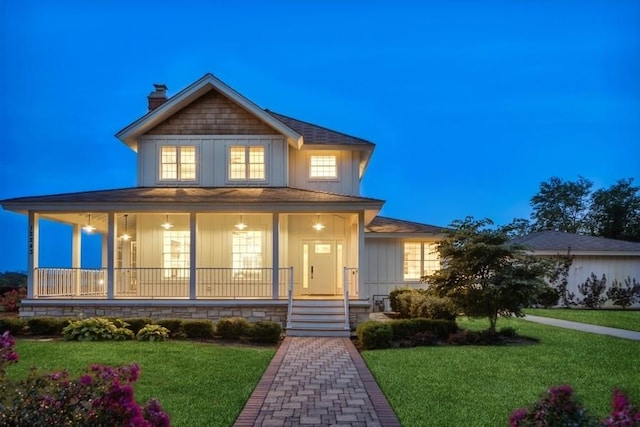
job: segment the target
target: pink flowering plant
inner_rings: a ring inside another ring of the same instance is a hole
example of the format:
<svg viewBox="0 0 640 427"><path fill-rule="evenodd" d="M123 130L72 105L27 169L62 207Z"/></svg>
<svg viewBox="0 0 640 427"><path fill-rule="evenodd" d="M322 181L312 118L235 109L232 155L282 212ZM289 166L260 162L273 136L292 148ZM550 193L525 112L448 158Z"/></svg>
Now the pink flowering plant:
<svg viewBox="0 0 640 427"><path fill-rule="evenodd" d="M8 380L5 375L6 366L18 360L18 356L13 349L15 342L9 334L5 332L0 339L0 426L28 426L41 425L90 426L167 427L171 424L169 418L157 400L151 399L143 408L135 401L133 385L140 375L140 370L137 364L117 367L93 365L76 379L72 378L67 371L42 374L33 370L25 380Z"/></svg>
<svg viewBox="0 0 640 427"><path fill-rule="evenodd" d="M529 408L519 408L512 412L509 418L509 427L569 427L573 426L624 427L640 427L640 414L624 393L617 389L614 390L611 403L612 411L609 417L600 422L588 414L580 402L575 398L573 388L567 384L550 388L541 399Z"/></svg>

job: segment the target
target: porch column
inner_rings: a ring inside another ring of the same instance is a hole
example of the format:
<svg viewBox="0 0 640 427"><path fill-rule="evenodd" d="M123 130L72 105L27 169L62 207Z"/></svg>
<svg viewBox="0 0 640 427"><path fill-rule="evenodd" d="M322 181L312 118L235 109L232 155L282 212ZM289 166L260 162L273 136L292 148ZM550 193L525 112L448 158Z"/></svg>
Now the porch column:
<svg viewBox="0 0 640 427"><path fill-rule="evenodd" d="M27 292L27 298L31 299L38 296L35 288L37 284L36 269L38 268L39 256L39 215L32 211L28 211L28 262L27 267L28 271Z"/></svg>
<svg viewBox="0 0 640 427"><path fill-rule="evenodd" d="M366 256L364 248L365 246L364 212L362 210L358 215L358 287L357 291L358 299L361 299L360 290L364 288L364 280L366 268ZM366 296L367 298L370 296Z"/></svg>
<svg viewBox="0 0 640 427"><path fill-rule="evenodd" d="M196 213L192 212L190 214L190 250L189 252L190 260L189 299L193 300L196 299L197 272L196 263L197 257L196 250L197 246L196 242L197 236L197 228Z"/></svg>
<svg viewBox="0 0 640 427"><path fill-rule="evenodd" d="M106 237L107 241L106 245L107 247L107 299L114 299L115 272L116 244L116 232L117 234L115 219L115 212L108 212L108 232Z"/></svg>
<svg viewBox="0 0 640 427"><path fill-rule="evenodd" d="M72 245L72 269L74 269L75 293L76 297L80 295L81 285L80 280L81 282L81 229L82 231L80 224L73 224Z"/></svg>
<svg viewBox="0 0 640 427"><path fill-rule="evenodd" d="M277 300L279 297L279 236L280 232L279 221L279 213L273 213L272 216L272 299Z"/></svg>

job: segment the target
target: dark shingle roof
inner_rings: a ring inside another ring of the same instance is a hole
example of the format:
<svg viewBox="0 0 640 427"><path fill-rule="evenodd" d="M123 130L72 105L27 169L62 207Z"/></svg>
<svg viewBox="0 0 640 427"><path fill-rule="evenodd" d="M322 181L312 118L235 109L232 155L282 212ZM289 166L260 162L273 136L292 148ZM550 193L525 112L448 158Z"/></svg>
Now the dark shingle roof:
<svg viewBox="0 0 640 427"><path fill-rule="evenodd" d="M225 187L137 187L129 188L83 192L9 199L0 201L3 206L10 209L22 209L28 205L48 205L60 203L67 204L80 204L95 203L104 204L107 211L112 204L209 204L214 205L237 204L241 205L252 204L256 205L274 203L280 204L313 203L336 203L340 204L365 203L383 204L382 200L286 187L237 187L233 188Z"/></svg>
<svg viewBox="0 0 640 427"><path fill-rule="evenodd" d="M556 231L542 231L529 234L525 236L515 238L510 241L514 243L528 246L537 251L553 251L566 252L569 248L573 252L640 252L640 243L591 236L581 235Z"/></svg>
<svg viewBox="0 0 640 427"><path fill-rule="evenodd" d="M442 227L431 225L407 221L390 218L387 217L377 216L365 227L365 231L371 233L419 233L438 234L444 232L446 229Z"/></svg>
<svg viewBox="0 0 640 427"><path fill-rule="evenodd" d="M303 136L305 143L310 144L343 145L362 145L375 146L372 142L356 137L332 130L313 124L289 117L269 110L264 110L296 132Z"/></svg>

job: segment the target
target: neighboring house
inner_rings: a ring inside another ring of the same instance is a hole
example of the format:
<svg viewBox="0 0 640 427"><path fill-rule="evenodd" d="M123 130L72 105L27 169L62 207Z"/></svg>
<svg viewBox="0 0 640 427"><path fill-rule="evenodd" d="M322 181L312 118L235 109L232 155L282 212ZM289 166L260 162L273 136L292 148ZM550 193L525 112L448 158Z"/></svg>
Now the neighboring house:
<svg viewBox="0 0 640 427"><path fill-rule="evenodd" d="M624 285L624 280L628 277L634 278L640 282L640 243L554 231L541 231L513 239L512 242L527 246L533 250L534 255L544 256L565 255L569 252L573 257L573 261L569 271L568 280L568 291L575 293L578 300L583 297L578 290L578 286L586 281L593 272L600 279L604 273L607 280L607 286L610 287L614 279ZM606 306L612 306L611 302L607 302ZM640 303L634 306L639 307Z"/></svg>
<svg viewBox="0 0 640 427"><path fill-rule="evenodd" d="M115 136L137 153L137 187L129 188L0 200L2 208L28 215L28 296L19 308L21 317L41 315L66 316L84 315L210 318L241 315L253 321L264 319L286 322L289 334L344 333L372 309L374 296L382 298L397 285L418 284L420 277L439 266L431 245L439 238L442 228L377 216L384 201L360 195L360 184L375 147L371 142L262 109L212 75L207 74L171 98L166 97L166 86L158 84L148 98L149 112L118 132ZM41 218L70 225L72 266L44 266L39 264L39 222ZM82 231L102 236L102 269L88 269L81 266Z"/></svg>

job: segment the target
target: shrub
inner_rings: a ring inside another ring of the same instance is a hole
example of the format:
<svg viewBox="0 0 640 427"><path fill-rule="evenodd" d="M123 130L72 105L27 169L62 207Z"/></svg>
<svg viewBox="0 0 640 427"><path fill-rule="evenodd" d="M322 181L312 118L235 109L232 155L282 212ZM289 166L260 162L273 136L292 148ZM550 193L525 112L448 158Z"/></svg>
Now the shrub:
<svg viewBox="0 0 640 427"><path fill-rule="evenodd" d="M537 294L534 304L546 308L554 307L558 305L560 298L560 294L558 290L550 286L544 286L541 287Z"/></svg>
<svg viewBox="0 0 640 427"><path fill-rule="evenodd" d="M280 339L282 327L279 323L271 321L259 321L251 325L251 335L252 339L258 342L267 343L277 343Z"/></svg>
<svg viewBox="0 0 640 427"><path fill-rule="evenodd" d="M428 331L434 333L438 338L442 340L446 340L450 334L458 331L458 327L455 322L446 320L436 319L416 318L418 319L412 319L412 321L415 325L414 327L416 332L424 332Z"/></svg>
<svg viewBox="0 0 640 427"><path fill-rule="evenodd" d="M623 309L632 305L637 301L640 301L640 285L635 278L627 277L624 282L625 286L624 287L616 280L612 281L612 286L606 292L607 297L612 300L613 304L620 306Z"/></svg>
<svg viewBox="0 0 640 427"><path fill-rule="evenodd" d="M621 391L617 389L614 389L611 401L612 411L609 417L603 421L603 426L626 427L636 427L640 426L640 411L631 402L627 396Z"/></svg>
<svg viewBox="0 0 640 427"><path fill-rule="evenodd" d="M202 320L185 320L183 323L183 331L187 338L204 339L208 339L213 338L214 334L214 330L213 323L209 320L204 319Z"/></svg>
<svg viewBox="0 0 640 427"><path fill-rule="evenodd" d="M415 333L411 338L411 345L415 347L416 346L427 346L436 345L438 342L438 337L430 331L426 331L422 332Z"/></svg>
<svg viewBox="0 0 640 427"><path fill-rule="evenodd" d="M15 317L0 317L0 333L4 333L5 331L9 331L13 335L20 335L25 332L26 322L25 320Z"/></svg>
<svg viewBox="0 0 640 427"><path fill-rule="evenodd" d="M457 311L454 304L450 299L445 297L428 296L425 298L426 306L426 311L424 316L417 316L437 320L445 320L454 321L457 316Z"/></svg>
<svg viewBox="0 0 640 427"><path fill-rule="evenodd" d="M512 338L517 337L517 333L515 329L511 327L504 327L499 330L498 334L501 336Z"/></svg>
<svg viewBox="0 0 640 427"><path fill-rule="evenodd" d="M413 291L411 290L413 289L404 287L405 288L396 288L389 292L389 299L390 307L393 312L401 312L398 297L402 294Z"/></svg>
<svg viewBox="0 0 640 427"><path fill-rule="evenodd" d="M166 328L159 325L153 324L147 324L136 333L136 339L142 341L166 341L169 337L169 330Z"/></svg>
<svg viewBox="0 0 640 427"><path fill-rule="evenodd" d="M147 325L154 324L156 323L150 318L140 317L142 318L127 318L123 321L128 324L127 328L131 330L135 335L143 328Z"/></svg>
<svg viewBox="0 0 640 427"><path fill-rule="evenodd" d="M8 291L4 293L2 297L0 297L0 305L2 305L5 311L10 312L17 312L19 309L19 304L22 299L26 298L27 294L27 290L25 287L21 287L21 288Z"/></svg>
<svg viewBox="0 0 640 427"><path fill-rule="evenodd" d="M597 424L593 418L588 415L580 402L574 397L572 388L568 385L561 385L548 390L543 397L530 408L521 408L514 411L509 418L509 423L511 427L534 427L557 426L596 426Z"/></svg>
<svg viewBox="0 0 640 427"><path fill-rule="evenodd" d="M9 380L4 376L7 364L18 362L18 355L14 350L15 341L6 333L0 337L0 410L3 426L36 426L57 425L80 426L127 426L168 427L170 423L169 417L163 410L157 400L150 400L143 408L135 401L133 385L139 376L139 367L135 364L115 368L108 366L94 365L77 379L72 379L67 371L44 374L32 370L28 378L20 380Z"/></svg>
<svg viewBox="0 0 640 427"><path fill-rule="evenodd" d="M70 323L70 319L50 317L34 317L28 319L26 323L30 333L34 335L61 335L64 328Z"/></svg>
<svg viewBox="0 0 640 427"><path fill-rule="evenodd" d="M397 311L398 317L403 318L407 318L411 317L411 306L413 298L413 291L409 290L408 292L403 292L397 296Z"/></svg>
<svg viewBox="0 0 640 427"><path fill-rule="evenodd" d="M88 318L75 321L70 321L68 326L65 327L62 332L65 340L89 341L112 340L125 340L133 338L133 332L123 327L118 327L110 320L103 318Z"/></svg>
<svg viewBox="0 0 640 427"><path fill-rule="evenodd" d="M393 332L392 327L388 323L376 321L367 321L357 326L357 335L360 343L364 349L375 349L390 348L393 336Z"/></svg>
<svg viewBox="0 0 640 427"><path fill-rule="evenodd" d="M387 323L391 326L394 340L400 340L409 339L417 333L417 328L416 324L415 319L396 319Z"/></svg>
<svg viewBox="0 0 640 427"><path fill-rule="evenodd" d="M216 332L221 338L226 339L237 339L241 337L244 337L249 335L250 324L245 318L241 317L232 317L228 318L224 318L219 320L216 325Z"/></svg>
<svg viewBox="0 0 640 427"><path fill-rule="evenodd" d="M598 279L596 275L592 272L589 278L582 284L578 285L578 290L584 297L580 302L581 305L588 308L595 309L601 307L604 302L606 302L607 298L602 296L606 288L606 276L603 274L601 279Z"/></svg>
<svg viewBox="0 0 640 427"><path fill-rule="evenodd" d="M174 338L179 338L184 337L183 324L183 319L162 319L155 322L155 323L168 329L171 337Z"/></svg>

